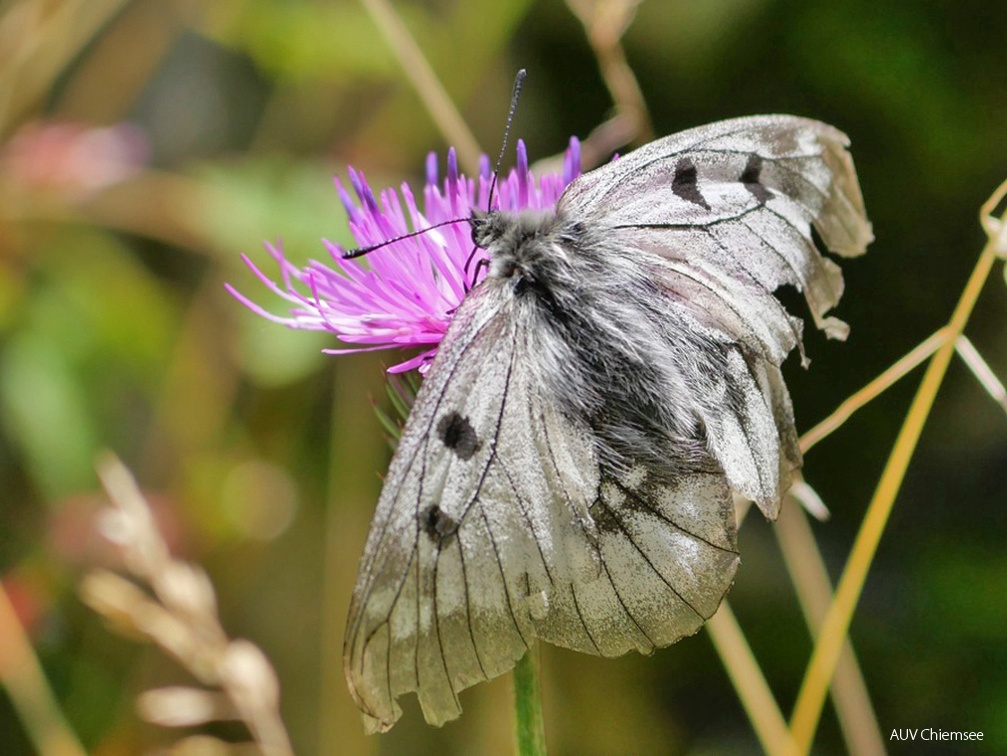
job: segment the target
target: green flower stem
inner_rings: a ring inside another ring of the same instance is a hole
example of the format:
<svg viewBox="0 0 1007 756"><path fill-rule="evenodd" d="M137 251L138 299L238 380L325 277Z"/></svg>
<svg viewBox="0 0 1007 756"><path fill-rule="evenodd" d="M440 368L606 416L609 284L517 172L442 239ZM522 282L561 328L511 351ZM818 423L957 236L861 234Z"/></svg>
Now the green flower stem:
<svg viewBox="0 0 1007 756"><path fill-rule="evenodd" d="M528 650L515 667L513 673L515 700L515 712L517 743L517 753L521 756L545 756L546 750L540 688L538 676L538 647Z"/></svg>

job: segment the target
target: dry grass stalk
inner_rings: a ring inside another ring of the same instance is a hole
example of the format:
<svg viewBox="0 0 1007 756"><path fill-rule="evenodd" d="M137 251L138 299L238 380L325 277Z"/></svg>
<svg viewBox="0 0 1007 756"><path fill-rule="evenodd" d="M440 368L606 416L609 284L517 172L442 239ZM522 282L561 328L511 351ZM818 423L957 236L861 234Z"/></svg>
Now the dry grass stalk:
<svg viewBox="0 0 1007 756"><path fill-rule="evenodd" d="M969 339L961 334L957 339L955 347L956 351L989 395L1007 412L1007 389L983 358Z"/></svg>
<svg viewBox="0 0 1007 756"><path fill-rule="evenodd" d="M611 123L620 133L627 132L630 141L640 144L652 140L654 135L648 108L635 75L626 58L621 40L623 35L634 19L637 7L643 0L567 0L567 5L584 26L588 40L598 62L599 70L615 104L617 114Z"/></svg>
<svg viewBox="0 0 1007 756"><path fill-rule="evenodd" d="M260 753L276 756L294 753L279 713L279 684L273 668L261 650L247 640L230 640L218 621L215 592L209 578L200 567L174 559L156 527L148 505L128 470L111 454L100 459L98 472L112 504L100 523L105 535L118 546L126 570L149 590L109 570L95 570L84 577L79 590L83 601L124 635L153 642L184 666L204 687L168 687L144 692L137 701L138 712L145 720L166 727L192 727L212 721L241 720L248 728ZM171 753L235 753L233 745L204 735L176 742Z"/></svg>

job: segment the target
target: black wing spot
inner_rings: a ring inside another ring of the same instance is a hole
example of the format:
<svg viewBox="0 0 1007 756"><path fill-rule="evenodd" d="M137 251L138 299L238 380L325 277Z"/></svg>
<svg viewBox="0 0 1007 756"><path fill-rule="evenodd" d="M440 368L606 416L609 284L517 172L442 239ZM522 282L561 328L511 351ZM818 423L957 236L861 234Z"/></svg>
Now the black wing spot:
<svg viewBox="0 0 1007 756"><path fill-rule="evenodd" d="M760 204L769 201L773 196L772 192L763 185L760 181L760 176L762 165L762 160L757 154L751 154L744 170L739 179Z"/></svg>
<svg viewBox="0 0 1007 756"><path fill-rule="evenodd" d="M620 524L611 508L604 506L601 494L598 498L591 506L589 512L599 533L606 534L620 532L621 529Z"/></svg>
<svg viewBox="0 0 1007 756"><path fill-rule="evenodd" d="M589 510L599 532L607 534L624 530L615 509L656 515L655 510L650 501L657 494L652 491L650 486L642 485L634 488L629 486L612 476L603 474L597 498ZM617 505L614 499L617 492L623 493Z"/></svg>
<svg viewBox="0 0 1007 756"><path fill-rule="evenodd" d="M475 430L467 418L455 411L451 411L442 417L438 423L437 430L437 435L447 448L451 449L461 460L469 460L482 445Z"/></svg>
<svg viewBox="0 0 1007 756"><path fill-rule="evenodd" d="M698 176L695 164L688 158L683 158L678 161L672 183L672 191L677 196L701 207L708 211L712 209L698 188Z"/></svg>
<svg viewBox="0 0 1007 756"><path fill-rule="evenodd" d="M452 517L444 512L436 505L431 505L422 511L419 516L420 525L426 534L435 542L439 542L452 536L457 532L458 524Z"/></svg>

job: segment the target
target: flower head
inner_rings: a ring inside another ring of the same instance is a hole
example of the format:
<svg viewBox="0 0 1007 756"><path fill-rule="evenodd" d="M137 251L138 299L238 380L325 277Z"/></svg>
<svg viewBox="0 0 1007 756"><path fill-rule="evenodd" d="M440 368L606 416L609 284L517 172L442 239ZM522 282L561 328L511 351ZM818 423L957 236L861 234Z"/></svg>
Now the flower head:
<svg viewBox="0 0 1007 756"><path fill-rule="evenodd" d="M261 281L292 305L286 317L270 313L227 285L227 289L250 309L269 319L296 329L330 330L343 342L362 346L349 349L326 349L331 354L405 347L427 348L422 353L388 369L392 373L427 367L447 329L453 313L474 283L484 250L474 249L468 220L474 208L487 208L492 177L489 159L483 155L477 180L459 173L454 149L448 152L446 177L440 183L436 154L428 155L421 211L408 184L402 183L399 192L386 188L377 199L361 173L349 168L349 179L356 201L337 178L336 188L348 214L351 231L360 247L370 247L415 231L430 230L389 243L359 259L344 259L342 246L323 239L333 265L313 260L301 269L286 259L280 245L265 245L280 267L281 283L273 282L246 255L242 258ZM517 147L517 166L497 181L492 200L494 209L512 211L553 207L565 187L580 174L579 143L573 138L565 155L563 171L536 178L529 169L526 147L520 140Z"/></svg>

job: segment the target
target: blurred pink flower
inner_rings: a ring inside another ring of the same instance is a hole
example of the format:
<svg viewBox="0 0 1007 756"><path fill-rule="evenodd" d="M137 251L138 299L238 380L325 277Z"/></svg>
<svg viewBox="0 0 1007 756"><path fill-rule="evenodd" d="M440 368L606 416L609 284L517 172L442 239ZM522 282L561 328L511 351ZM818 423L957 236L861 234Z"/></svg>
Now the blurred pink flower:
<svg viewBox="0 0 1007 756"><path fill-rule="evenodd" d="M447 176L439 183L436 154L428 155L422 213L417 207L412 190L403 182L398 193L386 188L377 200L361 173L348 169L357 204L337 178L335 184L349 217L350 230L360 247L366 247L449 220L454 223L387 244L359 259L345 260L342 246L323 239L334 267L315 260L300 269L287 260L280 245L265 245L279 266L281 283L274 282L245 255L243 260L262 282L291 305L288 316L273 315L226 284L228 291L257 314L295 329L329 330L344 342L363 346L349 349L326 349L326 353L341 354L357 351L416 347L425 349L420 354L389 368L390 373L404 372L416 368L424 372L468 288L478 282L471 280L486 252L476 249L474 259L469 218L473 208L485 210L492 176L489 159L482 156L478 181L459 174L454 149L447 156ZM517 167L498 179L493 198L494 208L507 211L553 207L565 187L580 174L579 142L573 137L565 154L562 173L547 174L537 179L530 170L524 142L517 142Z"/></svg>
<svg viewBox="0 0 1007 756"><path fill-rule="evenodd" d="M118 124L107 127L95 127L82 123L34 122L24 125L0 150L0 168L8 181L34 191L53 192L78 200L129 177L138 172L148 158L148 146L144 133L130 124Z"/></svg>

